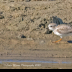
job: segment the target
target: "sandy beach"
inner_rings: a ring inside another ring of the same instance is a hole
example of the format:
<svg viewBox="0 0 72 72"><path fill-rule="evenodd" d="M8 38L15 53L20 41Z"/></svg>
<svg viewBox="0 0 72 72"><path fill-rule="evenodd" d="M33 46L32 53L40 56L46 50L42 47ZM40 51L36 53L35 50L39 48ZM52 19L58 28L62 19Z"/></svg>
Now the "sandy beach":
<svg viewBox="0 0 72 72"><path fill-rule="evenodd" d="M59 23L60 22L62 22L58 20L61 19L63 23L72 25L72 0L59 0L37 1L31 1L27 2L22 0L0 0L0 59L12 59L34 60L47 60L49 58L72 58L72 36L64 37L62 41L58 43L53 43L50 41L55 41L59 39L60 39L60 37L55 35L52 33L48 33L48 30L46 29L49 23L53 22L56 21ZM49 68L47 69L55 68L57 69L61 67L62 68L71 68L72 64L64 65L65 64L61 64L59 67L59 64L44 64L44 67L42 63L42 66L40 68ZM1 63L0 68L9 68L8 66L3 66ZM29 67L32 68L38 68L40 67ZM27 68L28 70L28 67L22 67L23 68ZM54 20L54 21L53 21L53 17L55 17ZM14 68L15 67L10 67L10 68ZM17 67L20 68L22 68L21 67ZM27 64L29 63L24 63ZM31 62L30 64L32 64Z"/></svg>

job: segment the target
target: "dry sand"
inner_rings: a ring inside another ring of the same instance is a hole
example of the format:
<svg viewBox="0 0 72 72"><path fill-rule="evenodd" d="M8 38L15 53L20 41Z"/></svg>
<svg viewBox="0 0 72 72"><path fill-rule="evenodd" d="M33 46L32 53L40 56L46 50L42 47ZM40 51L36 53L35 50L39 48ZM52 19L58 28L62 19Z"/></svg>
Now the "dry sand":
<svg viewBox="0 0 72 72"><path fill-rule="evenodd" d="M72 43L66 42L68 41L72 42L72 36L67 37L63 38L63 40L61 42L57 43L53 43L50 41L54 41L59 39L60 37L57 36L52 34L53 33L47 34L44 33L46 29L48 24L52 21L51 18L52 16L56 16L61 19L62 19L63 23L66 23L72 25L72 0L63 0L47 1L34 1L26 2L21 0L17 1L17 0L12 1L6 0L0 0L1 1L0 4L0 59L19 59L20 56L20 59L28 59L26 60L32 59L36 59L41 60L41 59L45 60L50 57L59 58L72 58ZM26 36L25 37L27 38L20 38L22 37Z"/></svg>

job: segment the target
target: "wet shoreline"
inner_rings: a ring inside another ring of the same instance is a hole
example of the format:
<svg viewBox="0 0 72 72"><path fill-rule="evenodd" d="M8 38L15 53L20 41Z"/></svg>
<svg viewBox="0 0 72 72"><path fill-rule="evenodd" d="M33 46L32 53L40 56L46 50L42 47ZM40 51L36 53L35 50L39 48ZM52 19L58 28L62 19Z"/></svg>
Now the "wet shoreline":
<svg viewBox="0 0 72 72"><path fill-rule="evenodd" d="M72 67L72 58L48 58L46 59L42 60L44 59L39 60L41 59L36 60L38 59L31 59L25 60L27 59L0 59L0 69L71 69Z"/></svg>
<svg viewBox="0 0 72 72"><path fill-rule="evenodd" d="M0 59L0 63L7 62L12 62L19 63L23 62L30 63L49 63L60 64L58 63L65 64L72 64L72 58L48 58L44 60L42 59Z"/></svg>

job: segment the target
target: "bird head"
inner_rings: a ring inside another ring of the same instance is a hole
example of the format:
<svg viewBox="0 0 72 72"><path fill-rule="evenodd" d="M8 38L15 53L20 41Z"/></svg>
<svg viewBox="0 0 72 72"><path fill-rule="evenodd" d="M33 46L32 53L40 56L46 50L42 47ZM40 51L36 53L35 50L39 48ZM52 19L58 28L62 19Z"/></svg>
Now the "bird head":
<svg viewBox="0 0 72 72"><path fill-rule="evenodd" d="M48 26L49 30L54 31L55 27L56 29L57 24L55 23L50 23Z"/></svg>

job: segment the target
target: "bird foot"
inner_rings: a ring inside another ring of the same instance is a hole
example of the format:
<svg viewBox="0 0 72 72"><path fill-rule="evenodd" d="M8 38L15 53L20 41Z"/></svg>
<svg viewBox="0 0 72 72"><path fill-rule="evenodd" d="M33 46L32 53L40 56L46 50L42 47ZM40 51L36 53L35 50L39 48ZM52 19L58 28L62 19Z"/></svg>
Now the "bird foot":
<svg viewBox="0 0 72 72"><path fill-rule="evenodd" d="M63 39L61 38L60 40L54 41L51 43L57 43Z"/></svg>

